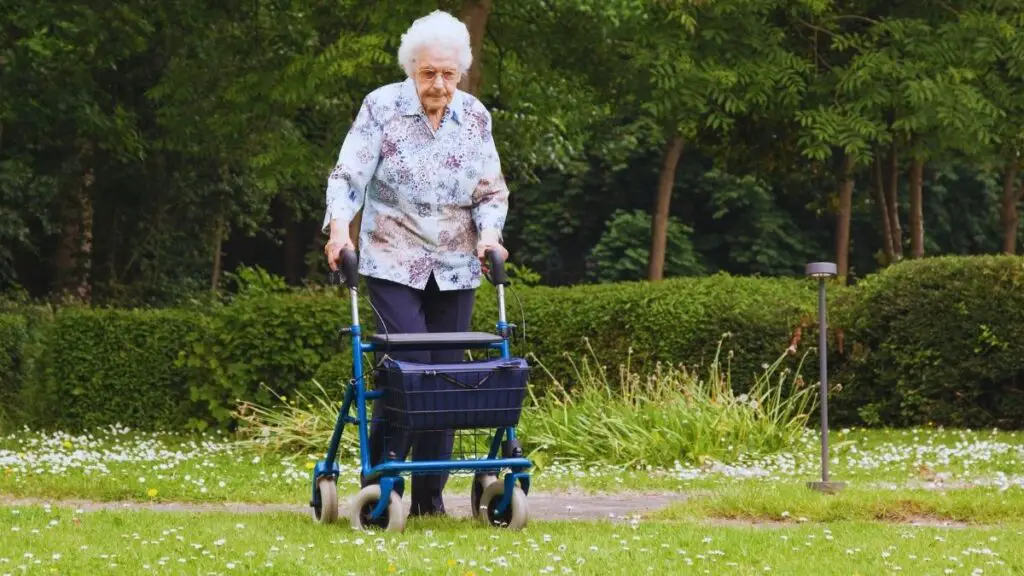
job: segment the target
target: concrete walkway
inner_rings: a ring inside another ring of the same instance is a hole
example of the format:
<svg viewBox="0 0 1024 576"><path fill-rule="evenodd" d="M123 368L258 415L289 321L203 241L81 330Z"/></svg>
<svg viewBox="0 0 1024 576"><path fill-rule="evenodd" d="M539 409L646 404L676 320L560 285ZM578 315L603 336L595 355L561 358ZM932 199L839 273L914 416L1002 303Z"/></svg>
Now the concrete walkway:
<svg viewBox="0 0 1024 576"><path fill-rule="evenodd" d="M673 502L684 501L688 496L683 493L642 493L588 494L531 492L528 497L530 520L627 520L665 507ZM224 512L237 513L292 512L300 514L310 514L310 508L305 504L243 503L202 503L134 501L54 500L34 498L12 498L0 497L0 506L39 506L48 504L55 507L68 507L87 511L106 510L145 510L171 512ZM451 516L459 518L469 517L469 499L464 495L446 494L446 505ZM339 495L340 515L345 516L349 495Z"/></svg>

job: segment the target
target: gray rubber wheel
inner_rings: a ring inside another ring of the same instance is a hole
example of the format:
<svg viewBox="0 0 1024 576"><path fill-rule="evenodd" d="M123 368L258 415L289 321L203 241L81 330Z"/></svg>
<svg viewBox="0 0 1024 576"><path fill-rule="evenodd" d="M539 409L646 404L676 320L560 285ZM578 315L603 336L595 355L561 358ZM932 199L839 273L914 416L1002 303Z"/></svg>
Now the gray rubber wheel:
<svg viewBox="0 0 1024 576"><path fill-rule="evenodd" d="M477 519L487 524L498 527L505 527L512 530L519 530L526 526L528 519L528 509L526 495L518 485L514 487L509 507L501 515L495 514L495 509L500 502L504 492L504 482L496 480L484 488L480 500L480 512Z"/></svg>
<svg viewBox="0 0 1024 576"><path fill-rule="evenodd" d="M401 498L396 492L391 491L389 495L389 501L387 509L384 515L376 520L370 520L370 514L381 497L380 484L371 484L361 489L351 500L348 512L351 527L356 530L371 529L383 529L389 532L404 532L407 517L403 510Z"/></svg>
<svg viewBox="0 0 1024 576"><path fill-rule="evenodd" d="M321 524L332 524L337 520L339 511L336 484L333 478L325 477L317 480L317 488L320 498L320 507L313 507L313 517L315 521Z"/></svg>
<svg viewBox="0 0 1024 576"><path fill-rule="evenodd" d="M471 516L475 518L479 516L481 505L481 497L484 490L491 484L497 481L497 477L492 474L481 474L475 476L471 488Z"/></svg>

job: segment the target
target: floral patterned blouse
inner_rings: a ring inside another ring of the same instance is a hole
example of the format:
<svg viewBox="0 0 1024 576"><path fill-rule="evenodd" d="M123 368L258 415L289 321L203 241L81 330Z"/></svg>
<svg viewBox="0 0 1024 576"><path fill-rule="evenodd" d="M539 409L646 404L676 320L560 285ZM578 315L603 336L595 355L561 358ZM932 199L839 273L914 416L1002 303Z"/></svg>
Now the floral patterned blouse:
<svg viewBox="0 0 1024 576"><path fill-rule="evenodd" d="M492 229L500 239L508 208L508 192L492 135L490 114L479 100L467 93L457 90L436 132L429 124L410 78L402 82L380 87L367 95L342 145L338 160L328 180L323 230L328 232L331 219L348 224L362 206L359 271L363 275L396 282L418 289L424 288L432 272L441 290L477 288L480 284L481 266L476 256L476 246L481 230Z"/></svg>

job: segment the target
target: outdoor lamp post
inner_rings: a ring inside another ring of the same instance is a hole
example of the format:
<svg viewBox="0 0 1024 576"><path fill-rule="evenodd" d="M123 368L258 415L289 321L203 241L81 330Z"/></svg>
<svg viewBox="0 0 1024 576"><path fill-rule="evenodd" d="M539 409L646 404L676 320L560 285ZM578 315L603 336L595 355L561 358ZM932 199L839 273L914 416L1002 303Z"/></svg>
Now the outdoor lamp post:
<svg viewBox="0 0 1024 576"><path fill-rule="evenodd" d="M842 490L845 486L845 482L834 482L829 480L828 412L827 401L828 392L827 371L827 330L826 307L826 292L825 283L826 279L837 275L837 267L835 263L827 262L818 262L807 264L805 272L807 276L818 279L818 347L820 386L821 468L822 477L820 482L809 482L808 487L814 490L822 492L836 492Z"/></svg>

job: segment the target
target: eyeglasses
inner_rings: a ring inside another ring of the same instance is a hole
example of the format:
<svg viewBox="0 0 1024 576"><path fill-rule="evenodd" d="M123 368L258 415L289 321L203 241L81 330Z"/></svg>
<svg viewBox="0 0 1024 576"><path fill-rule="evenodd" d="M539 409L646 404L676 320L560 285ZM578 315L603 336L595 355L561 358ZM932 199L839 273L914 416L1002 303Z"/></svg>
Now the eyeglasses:
<svg viewBox="0 0 1024 576"><path fill-rule="evenodd" d="M421 81L430 83L434 83L439 76L440 76L445 84L451 84L455 82L458 77L458 73L452 69L441 70L440 72L431 68L425 68L417 71L417 78Z"/></svg>

